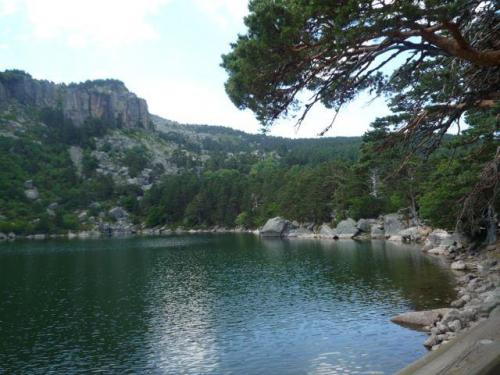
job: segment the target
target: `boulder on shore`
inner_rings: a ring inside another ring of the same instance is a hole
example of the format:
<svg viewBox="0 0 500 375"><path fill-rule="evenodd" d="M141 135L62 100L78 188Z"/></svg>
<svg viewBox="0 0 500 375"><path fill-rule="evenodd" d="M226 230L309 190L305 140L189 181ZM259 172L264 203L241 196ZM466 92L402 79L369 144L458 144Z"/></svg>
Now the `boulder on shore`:
<svg viewBox="0 0 500 375"><path fill-rule="evenodd" d="M384 216L384 229L386 238L397 240L402 240L400 232L407 228L407 226L402 220L399 214L395 213L389 214Z"/></svg>
<svg viewBox="0 0 500 375"><path fill-rule="evenodd" d="M444 250L449 246L454 245L458 240L457 236L451 234L444 230L440 229L435 229L430 233L425 241L424 245L423 250L426 251L437 248ZM438 253L438 250L434 251Z"/></svg>
<svg viewBox="0 0 500 375"><path fill-rule="evenodd" d="M385 232L382 226L380 225L376 225L376 224L371 226L371 230L370 235L372 239L385 239Z"/></svg>
<svg viewBox="0 0 500 375"><path fill-rule="evenodd" d="M398 324L413 327L423 328L425 326L430 326L440 319L450 311L453 309L447 308L442 308L440 309L428 310L424 311L412 312L407 312L396 316L391 318L391 322Z"/></svg>
<svg viewBox="0 0 500 375"><path fill-rule="evenodd" d="M402 230L399 234L404 242L422 242L430 232L430 228L429 227L421 226L414 226L416 227L412 227Z"/></svg>
<svg viewBox="0 0 500 375"><path fill-rule="evenodd" d="M287 220L283 218L279 217L275 217L268 220L264 226L260 229L260 234L265 237L280 237L285 235L287 231L291 228L291 223Z"/></svg>
<svg viewBox="0 0 500 375"><path fill-rule="evenodd" d="M356 223L353 219L349 218L347 219L342 221L337 225L336 229L337 235L339 239L347 239L352 238L358 234L360 230L356 227Z"/></svg>
<svg viewBox="0 0 500 375"><path fill-rule="evenodd" d="M371 219L359 219L356 226L359 230L365 233L370 233L371 231L371 225L374 224Z"/></svg>
<svg viewBox="0 0 500 375"><path fill-rule="evenodd" d="M319 233L319 237L321 238L330 239L337 238L337 234L336 230L332 228L326 223L325 223L321 225Z"/></svg>

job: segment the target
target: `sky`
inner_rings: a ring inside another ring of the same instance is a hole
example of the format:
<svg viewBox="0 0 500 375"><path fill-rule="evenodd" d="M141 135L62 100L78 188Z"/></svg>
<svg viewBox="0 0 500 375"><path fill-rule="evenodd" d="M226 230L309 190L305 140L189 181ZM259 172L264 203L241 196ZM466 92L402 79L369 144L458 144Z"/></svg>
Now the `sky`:
<svg viewBox="0 0 500 375"><path fill-rule="evenodd" d="M227 126L253 133L258 132L261 127L251 111L240 111L231 102L223 89L227 74L220 66L222 54L229 52L231 42L235 41L238 34L246 32L243 19L247 12L247 0L0 0L0 70L15 69L25 70L35 78L67 83L103 78L114 78L123 81L130 90L147 100L150 112L178 122ZM387 114L388 110L382 99L363 95L341 110L328 136L345 136L362 135L376 117ZM290 137L314 137L330 123L334 114L325 108L316 107L298 130L293 119L280 120L270 131L271 135Z"/></svg>

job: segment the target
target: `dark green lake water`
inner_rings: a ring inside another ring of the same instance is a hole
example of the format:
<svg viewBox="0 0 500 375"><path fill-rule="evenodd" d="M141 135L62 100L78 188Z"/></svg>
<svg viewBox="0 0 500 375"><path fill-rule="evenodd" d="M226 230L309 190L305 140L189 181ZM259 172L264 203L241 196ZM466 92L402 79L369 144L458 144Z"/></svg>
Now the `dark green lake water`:
<svg viewBox="0 0 500 375"><path fill-rule="evenodd" d="M389 323L390 316L412 309L443 307L454 297L450 274L413 247L375 241L371 242L298 240L294 241L266 240L250 235L194 235L184 236L86 241L20 242L0 245L0 374L328 374L391 374L425 353L422 343L427 335Z"/></svg>

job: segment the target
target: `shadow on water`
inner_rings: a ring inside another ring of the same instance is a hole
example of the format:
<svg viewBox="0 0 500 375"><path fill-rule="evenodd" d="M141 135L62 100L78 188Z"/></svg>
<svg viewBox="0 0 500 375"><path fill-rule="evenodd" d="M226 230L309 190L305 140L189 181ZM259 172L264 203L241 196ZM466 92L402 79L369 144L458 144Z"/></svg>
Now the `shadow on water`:
<svg viewBox="0 0 500 375"><path fill-rule="evenodd" d="M262 374L295 374L392 373L424 353L422 333L406 330L389 322L389 317L406 310L442 307L455 296L449 273L414 247L379 241L366 242L305 240L286 241L261 239L251 235L198 235L110 240L7 243L0 250L0 373L128 373L209 374L229 373Z"/></svg>

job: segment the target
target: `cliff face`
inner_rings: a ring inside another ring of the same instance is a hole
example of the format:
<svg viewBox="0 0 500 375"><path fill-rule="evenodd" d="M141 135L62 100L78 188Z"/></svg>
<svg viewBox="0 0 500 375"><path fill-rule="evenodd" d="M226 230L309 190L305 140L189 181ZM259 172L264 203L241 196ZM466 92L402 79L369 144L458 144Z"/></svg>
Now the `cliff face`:
<svg viewBox="0 0 500 375"><path fill-rule="evenodd" d="M76 126L81 126L87 118L92 117L110 121L118 121L126 128L136 128L153 129L146 101L138 97L129 91L122 82L114 80L100 80L68 85L33 79L30 75L19 71L7 71L0 74L0 105L5 103L16 102L23 105L41 108L47 107L52 108L61 108L65 116L72 120Z"/></svg>

